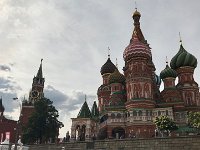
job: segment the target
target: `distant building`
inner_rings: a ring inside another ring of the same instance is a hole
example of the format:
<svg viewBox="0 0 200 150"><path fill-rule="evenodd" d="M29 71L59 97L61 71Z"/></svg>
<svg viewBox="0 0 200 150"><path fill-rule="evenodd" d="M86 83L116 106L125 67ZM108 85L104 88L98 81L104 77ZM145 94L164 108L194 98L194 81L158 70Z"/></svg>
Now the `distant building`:
<svg viewBox="0 0 200 150"><path fill-rule="evenodd" d="M20 119L23 126L26 126L28 122L29 117L31 116L34 111L34 102L42 98L43 96L44 98L44 94L43 92L45 79L43 78L42 65L42 61L41 59L41 63L36 76L34 76L33 80L32 87L29 93L29 99L22 102L22 106L21 119Z"/></svg>
<svg viewBox="0 0 200 150"><path fill-rule="evenodd" d="M5 109L2 103L2 97L0 100L0 143L6 139L7 138L9 138L10 142L14 143L15 141L15 135L16 131L17 121L12 120L8 119L4 116L4 111Z"/></svg>
<svg viewBox="0 0 200 150"><path fill-rule="evenodd" d="M28 100L23 100L22 105L22 109L20 114L20 118L17 124L17 121L7 119L3 114L5 109L2 103L2 99L0 99L0 140L4 141L6 137L10 137L10 142L13 142L14 144L15 140L16 137L18 141L18 136L22 134L22 128L26 126L30 117L34 111L34 102L38 100L44 96L43 90L44 88L44 83L45 79L43 78L42 67L42 60L38 71L36 77L35 75L33 79L32 88L30 92L29 91L29 96ZM16 135L17 134L19 135Z"/></svg>
<svg viewBox="0 0 200 150"><path fill-rule="evenodd" d="M133 14L134 28L130 43L125 49L123 55L125 65L123 69L124 74L121 74L116 66L112 62L109 55L106 63L101 68L101 74L103 79L103 83L98 89L97 93L98 97L98 110L95 102L91 112L88 106L86 101L85 101L77 117L72 119L71 136L72 140L90 140L95 137L102 139L109 138L140 137L154 137L155 133L155 125L153 121L157 116L164 115L168 116L176 122L182 130L182 132L187 132L187 116L188 111L200 111L200 101L198 84L195 81L193 77L194 71L197 65L197 59L184 48L181 41L180 49L172 59L169 66L167 61L166 66L159 76L154 73L156 69L152 59L151 49L147 41L143 35L140 26L140 20L141 14L136 10ZM160 91L161 78L164 84L164 89ZM175 85L175 79L178 78L178 83Z"/></svg>

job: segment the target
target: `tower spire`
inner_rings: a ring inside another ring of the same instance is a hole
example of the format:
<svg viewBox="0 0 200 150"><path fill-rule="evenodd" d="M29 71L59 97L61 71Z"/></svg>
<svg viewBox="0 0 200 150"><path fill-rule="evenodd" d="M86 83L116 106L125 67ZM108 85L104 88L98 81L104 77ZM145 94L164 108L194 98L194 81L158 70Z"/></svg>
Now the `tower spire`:
<svg viewBox="0 0 200 150"><path fill-rule="evenodd" d="M43 78L42 67L42 63L43 59L41 59L41 63L39 69L37 73L37 76L35 77L42 78Z"/></svg>
<svg viewBox="0 0 200 150"><path fill-rule="evenodd" d="M0 116L2 116L4 112L5 109L2 103L2 96L0 99Z"/></svg>
<svg viewBox="0 0 200 150"><path fill-rule="evenodd" d="M141 15L139 11L138 13L136 1L135 3L135 12L134 12L132 17L134 21L134 30L132 35L132 39L129 41L132 42L133 40L133 36L137 35L136 36L138 37L139 41L143 42L143 43L147 44L147 43L140 28L140 19Z"/></svg>
<svg viewBox="0 0 200 150"><path fill-rule="evenodd" d="M137 4L135 0L135 9L137 12Z"/></svg>
<svg viewBox="0 0 200 150"><path fill-rule="evenodd" d="M168 57L166 55L166 65L168 65Z"/></svg>
<svg viewBox="0 0 200 150"><path fill-rule="evenodd" d="M116 57L116 67L118 70L118 61Z"/></svg>
<svg viewBox="0 0 200 150"><path fill-rule="evenodd" d="M108 46L108 58L110 58L110 48Z"/></svg>
<svg viewBox="0 0 200 150"><path fill-rule="evenodd" d="M179 39L180 45L182 45L182 41L181 34L179 31Z"/></svg>

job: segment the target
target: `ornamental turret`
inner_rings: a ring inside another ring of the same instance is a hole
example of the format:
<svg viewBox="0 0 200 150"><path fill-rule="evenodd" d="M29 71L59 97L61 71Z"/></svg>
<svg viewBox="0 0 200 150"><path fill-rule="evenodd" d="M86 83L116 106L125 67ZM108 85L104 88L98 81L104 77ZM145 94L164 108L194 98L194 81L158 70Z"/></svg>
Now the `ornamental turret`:
<svg viewBox="0 0 200 150"><path fill-rule="evenodd" d="M116 67L112 62L110 58L110 55L108 55L108 58L105 64L101 67L101 72L100 70L103 80L103 84L108 84L108 81L109 75L115 71Z"/></svg>
<svg viewBox="0 0 200 150"><path fill-rule="evenodd" d="M91 112L86 101L86 99L80 110L77 116L77 118L91 118L92 116Z"/></svg>
<svg viewBox="0 0 200 150"><path fill-rule="evenodd" d="M32 88L29 94L29 102L33 104L33 103L44 96L43 90L44 88L44 84L45 80L43 76L42 67L42 63L43 59L41 59L40 67L39 68L36 76L34 76L32 86Z"/></svg>
<svg viewBox="0 0 200 150"><path fill-rule="evenodd" d="M167 89L165 88L170 88L174 87L175 89L175 80L177 76L177 75L176 71L169 67L168 62L167 63L165 69L161 71L160 76L164 83L164 88Z"/></svg>
<svg viewBox="0 0 200 150"><path fill-rule="evenodd" d="M2 103L2 98L0 98L0 116L4 116L3 115L5 109Z"/></svg>
<svg viewBox="0 0 200 150"><path fill-rule="evenodd" d="M200 105L199 100L199 92L198 85L194 80L193 76L194 72L194 70L197 66L197 61L196 57L191 54L187 51L185 49L182 44L182 41L179 42L181 42L180 47L178 52L172 59L170 65L172 69L176 70L178 77L178 83L176 86L179 90L181 93L182 98L185 104L185 106L198 106Z"/></svg>
<svg viewBox="0 0 200 150"><path fill-rule="evenodd" d="M112 62L110 58L110 54L108 54L108 58L105 64L101 67L101 72L100 70L103 79L103 83L98 89L97 93L98 97L99 105L98 107L100 112L105 108L105 106L109 104L110 95L111 91L111 88L109 84L109 78L111 74L115 71L116 67Z"/></svg>
<svg viewBox="0 0 200 150"><path fill-rule="evenodd" d="M97 119L98 120L99 115L99 111L97 107L96 101L94 101L91 111L91 114L93 119Z"/></svg>
<svg viewBox="0 0 200 150"><path fill-rule="evenodd" d="M155 101L153 100L154 94L154 82L155 78L154 74L155 68L152 59L151 49L148 44L144 37L140 28L140 20L141 14L136 10L133 15L134 25L134 30L129 44L125 49L123 55L125 62L124 73L126 80L127 101L126 106L128 109L131 108L153 108L155 105Z"/></svg>

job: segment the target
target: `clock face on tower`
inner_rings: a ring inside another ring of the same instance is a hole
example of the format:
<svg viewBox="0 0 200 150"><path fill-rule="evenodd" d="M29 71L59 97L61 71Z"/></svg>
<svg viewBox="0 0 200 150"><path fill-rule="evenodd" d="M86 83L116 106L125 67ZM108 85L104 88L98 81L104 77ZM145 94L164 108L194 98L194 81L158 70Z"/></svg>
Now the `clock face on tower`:
<svg viewBox="0 0 200 150"><path fill-rule="evenodd" d="M39 92L35 90L34 89L31 93L31 97L34 98L38 98L39 94Z"/></svg>

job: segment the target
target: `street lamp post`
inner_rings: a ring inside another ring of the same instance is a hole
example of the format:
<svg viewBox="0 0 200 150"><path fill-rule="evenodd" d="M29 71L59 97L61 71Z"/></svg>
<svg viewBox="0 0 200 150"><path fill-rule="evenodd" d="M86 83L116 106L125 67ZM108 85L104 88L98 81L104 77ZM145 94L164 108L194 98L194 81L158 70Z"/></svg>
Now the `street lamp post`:
<svg viewBox="0 0 200 150"><path fill-rule="evenodd" d="M20 103L18 98L16 97L17 98L13 98L13 100L18 100L19 105L20 109L20 113L19 118L17 122L15 136L15 145L14 150L17 150L17 143L19 135L19 128L21 121L20 123L21 119L21 114L22 108L21 103Z"/></svg>

